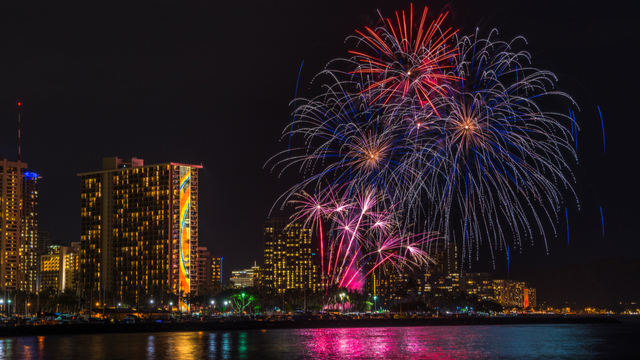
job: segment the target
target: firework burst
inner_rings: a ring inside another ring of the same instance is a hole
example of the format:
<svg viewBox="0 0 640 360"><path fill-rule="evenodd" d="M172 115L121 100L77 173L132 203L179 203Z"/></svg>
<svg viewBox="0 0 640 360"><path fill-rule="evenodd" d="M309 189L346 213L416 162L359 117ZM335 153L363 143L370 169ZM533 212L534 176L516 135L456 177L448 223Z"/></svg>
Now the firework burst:
<svg viewBox="0 0 640 360"><path fill-rule="evenodd" d="M529 53L514 50L526 42L520 37L510 42L495 40L495 29L485 39L477 35L461 36L454 28L444 26L446 12L427 22L427 8L416 22L412 10L408 13L396 13L393 19L382 18L375 29L366 28L355 37L358 49L350 52L351 58L333 60L324 72L331 80L323 85L326 91L310 100L298 99L294 123L287 127L286 135L304 140L304 146L282 152L273 158L274 167L297 167L307 178L282 196L281 205L293 201L299 208L294 218L318 229L323 247L323 268L326 286L351 286L375 269L400 270L407 266L421 266L428 261L428 245L436 233L446 240L456 240L455 233L460 234L464 254L470 259L485 238L493 250L504 249L511 239L520 247L525 239L541 235L546 244L545 224L553 224L563 203L562 188L572 190L573 177L566 156L576 159L571 128L577 129L574 118L552 110L561 101L576 106L569 95L553 90L557 80L553 73L532 67Z"/></svg>

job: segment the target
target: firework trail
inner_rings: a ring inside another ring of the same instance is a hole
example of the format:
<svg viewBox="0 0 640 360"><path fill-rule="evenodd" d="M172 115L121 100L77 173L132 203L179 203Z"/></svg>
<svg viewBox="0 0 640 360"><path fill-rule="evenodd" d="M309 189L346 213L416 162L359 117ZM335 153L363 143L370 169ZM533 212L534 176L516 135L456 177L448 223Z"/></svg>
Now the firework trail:
<svg viewBox="0 0 640 360"><path fill-rule="evenodd" d="M324 276L323 284L326 288L333 287L353 289L359 289L367 275L378 268L385 269L390 268L401 269L405 267L419 267L432 260L423 249L425 244L434 239L432 234L414 234L402 233L397 224L399 216L395 209L386 207L387 202L383 196L370 191L353 194L345 193L339 189L328 187L314 195L301 191L290 203L295 206L297 211L292 221L304 221L305 227L317 231L323 253L322 267ZM330 231L323 230L323 224L330 224ZM325 247L327 252L325 265Z"/></svg>
<svg viewBox="0 0 640 360"><path fill-rule="evenodd" d="M455 72L460 79L456 91L433 100L442 115L430 118L429 141L424 149L433 155L421 170L424 180L434 196L430 201L438 215L433 217L432 228L444 231L446 238L453 226L453 213L457 218L463 237L463 248L470 262L473 248L477 249L483 238L488 240L491 249L504 248L508 236L514 238L514 245L522 248L523 240L539 235L547 241L543 223L551 224L552 228L563 201L558 184L572 192L573 175L563 155L568 154L577 160L571 132L560 122L567 120L578 130L572 116L543 110L538 104L544 98L561 98L573 102L569 95L552 89L556 80L552 73L527 66L530 61L529 53L512 50L518 38L510 43L492 40L493 31L486 39L463 37L457 41L459 55Z"/></svg>
<svg viewBox="0 0 640 360"><path fill-rule="evenodd" d="M600 207L601 220L602 224L602 235L604 238L604 220L602 207Z"/></svg>
<svg viewBox="0 0 640 360"><path fill-rule="evenodd" d="M570 238L569 235L569 226L568 211L566 207L565 208L565 216L566 220L567 234L567 245L569 245Z"/></svg>
<svg viewBox="0 0 640 360"><path fill-rule="evenodd" d="M366 94L370 103L380 102L384 105L393 105L407 101L422 106L429 106L437 114L437 110L430 99L448 94L449 83L460 79L447 71L453 67L452 61L457 54L455 46L451 46L451 39L458 31L451 28L442 28L448 13L442 13L427 26L427 7L423 12L414 35L413 6L408 14L395 12L395 19L381 18L380 26L375 29L365 27L365 31L357 31L356 41L359 49L350 51L352 57L346 61L356 68L348 73L361 89L360 94Z"/></svg>
<svg viewBox="0 0 640 360"><path fill-rule="evenodd" d="M601 123L602 128L603 142L603 153L607 154L606 153L605 138L605 136L604 125L602 115L602 113L599 106L597 106L599 112Z"/></svg>
<svg viewBox="0 0 640 360"><path fill-rule="evenodd" d="M350 286L375 269L400 271L406 266L419 266L428 260L428 245L436 233L448 242L454 230L461 233L463 254L470 262L485 239L491 251L506 250L510 243L521 249L525 241L540 235L547 244L545 226L550 224L553 232L564 201L561 191L568 190L578 202L572 187L575 181L566 157L577 161L577 133L579 129L572 111L568 115L552 110L554 106L577 105L568 94L554 90L557 79L553 73L532 67L530 54L519 49L527 43L521 36L509 42L495 39L497 30L484 37L474 34L466 36L446 25L447 13L439 13L432 22L427 20L427 8L414 20L412 7L409 13L398 12L391 18L382 17L375 28L366 28L347 39L355 45L348 58L335 59L315 79L323 78L321 94L311 99L295 99L295 120L286 128L284 136L301 139L304 145L278 153L269 162L281 172L293 167L305 175L305 180L294 186L278 200L279 204L295 203L298 211L292 219L302 220L319 231L324 254L322 265L326 286Z"/></svg>

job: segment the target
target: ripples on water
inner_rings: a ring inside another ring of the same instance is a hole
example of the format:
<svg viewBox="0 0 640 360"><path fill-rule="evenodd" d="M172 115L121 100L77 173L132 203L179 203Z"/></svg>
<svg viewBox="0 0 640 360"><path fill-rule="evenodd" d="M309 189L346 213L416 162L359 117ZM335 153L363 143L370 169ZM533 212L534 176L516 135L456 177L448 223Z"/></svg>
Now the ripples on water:
<svg viewBox="0 0 640 360"><path fill-rule="evenodd" d="M323 358L340 359L345 358L372 359L449 359L482 358L518 359L633 358L640 359L640 351L637 346L640 335L640 325L621 324L617 325L544 325L522 326L455 326L387 328L264 330L221 332L202 332L82 335L10 338L0 339L0 359L147 359L151 360L224 359L310 359Z"/></svg>

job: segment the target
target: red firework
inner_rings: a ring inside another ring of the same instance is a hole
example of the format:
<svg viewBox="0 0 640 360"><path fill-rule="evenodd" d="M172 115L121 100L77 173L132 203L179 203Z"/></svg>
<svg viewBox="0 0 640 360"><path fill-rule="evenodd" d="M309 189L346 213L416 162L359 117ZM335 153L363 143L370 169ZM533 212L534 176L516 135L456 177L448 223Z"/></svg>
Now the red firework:
<svg viewBox="0 0 640 360"><path fill-rule="evenodd" d="M367 27L365 32L355 31L360 35L359 40L365 43L374 53L350 51L358 67L350 75L371 75L363 80L364 87L360 94L370 94L370 104L380 100L385 106L391 101L402 101L406 99L417 99L422 107L427 104L438 114L430 99L434 91L441 96L446 94L449 83L462 79L447 71L453 67L452 59L459 54L457 47L450 44L452 37L459 31L451 28L443 29L442 25L449 12L442 13L426 27L427 10L426 6L414 35L413 6L411 6L408 25L404 10L401 14L396 11L396 19L382 18L384 24L374 30Z"/></svg>

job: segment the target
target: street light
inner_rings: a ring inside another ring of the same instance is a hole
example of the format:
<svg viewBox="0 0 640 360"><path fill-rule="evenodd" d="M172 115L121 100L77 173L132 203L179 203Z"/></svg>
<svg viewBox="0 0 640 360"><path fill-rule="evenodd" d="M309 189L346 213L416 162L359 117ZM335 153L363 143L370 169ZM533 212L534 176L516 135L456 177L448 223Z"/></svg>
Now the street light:
<svg viewBox="0 0 640 360"><path fill-rule="evenodd" d="M345 295L344 293L341 293L340 296L342 308L342 313L344 313L344 306L343 299Z"/></svg>
<svg viewBox="0 0 640 360"><path fill-rule="evenodd" d="M374 295L374 312L376 312L377 306L377 296Z"/></svg>

